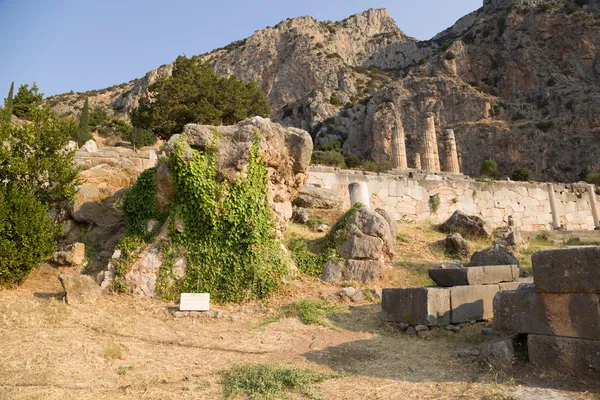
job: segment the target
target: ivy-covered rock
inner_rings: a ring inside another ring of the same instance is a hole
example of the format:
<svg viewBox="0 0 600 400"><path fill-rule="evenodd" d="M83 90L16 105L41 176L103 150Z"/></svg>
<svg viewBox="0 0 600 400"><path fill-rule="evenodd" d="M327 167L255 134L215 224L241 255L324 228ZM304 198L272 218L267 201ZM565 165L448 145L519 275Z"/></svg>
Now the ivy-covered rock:
<svg viewBox="0 0 600 400"><path fill-rule="evenodd" d="M118 246L119 257L112 259L108 270L98 276L103 286L137 295L174 300L183 292L209 292L214 301L240 301L265 298L275 291L293 270L293 264L280 239L291 215L291 200L305 181L313 143L308 133L298 129L289 129L257 117L231 127L187 126L184 134L173 136L166 146L166 158L161 160L158 167L144 172L135 185L124 197L123 208L127 215L127 229Z"/></svg>
<svg viewBox="0 0 600 400"><path fill-rule="evenodd" d="M390 266L395 250L395 237L396 227L385 211L380 209L372 210L359 204L352 208L336 222L328 236L328 241L335 244L331 249L323 269L322 280L329 282L335 282L352 281L367 282L374 279Z"/></svg>

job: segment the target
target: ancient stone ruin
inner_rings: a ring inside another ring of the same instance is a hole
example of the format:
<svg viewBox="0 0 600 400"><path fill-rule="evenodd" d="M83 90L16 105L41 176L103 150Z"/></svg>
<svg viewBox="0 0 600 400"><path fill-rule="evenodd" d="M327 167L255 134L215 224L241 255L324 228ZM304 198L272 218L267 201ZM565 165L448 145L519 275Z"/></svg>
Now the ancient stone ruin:
<svg viewBox="0 0 600 400"><path fill-rule="evenodd" d="M493 301L494 319L494 327L500 331L527 335L527 351L529 360L534 366L551 369L559 372L580 376L584 375L600 378L600 246L583 246L541 251L533 255L532 260L535 285L525 285L516 290L499 292Z"/></svg>
<svg viewBox="0 0 600 400"><path fill-rule="evenodd" d="M516 289L519 285L519 268L515 265L505 265L470 267L463 267L458 264L450 264L429 270L429 276L438 286L403 289L383 289L382 298L382 321L399 324L404 327L421 325L428 326L443 326L474 321L490 320L494 317L493 310L493 300L497 293L504 290Z"/></svg>

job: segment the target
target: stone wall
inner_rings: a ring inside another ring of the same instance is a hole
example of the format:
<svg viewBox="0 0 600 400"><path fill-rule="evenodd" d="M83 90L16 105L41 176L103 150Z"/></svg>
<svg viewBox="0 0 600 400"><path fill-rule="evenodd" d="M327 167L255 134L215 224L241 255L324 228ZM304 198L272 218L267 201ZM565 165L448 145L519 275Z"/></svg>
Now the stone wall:
<svg viewBox="0 0 600 400"><path fill-rule="evenodd" d="M548 187L547 183L531 183L504 181L492 182L477 182L465 176L442 173L426 174L421 171L409 171L381 174L358 171L341 170L330 167L312 166L310 170L307 185L331 189L344 199L345 206L349 208L348 184L354 182L367 182L371 195L371 206L383 208L396 220L404 219L418 221L429 220L439 223L443 222L456 210L483 217L494 227L505 226L509 216L513 216L517 228L526 231L552 230L552 217ZM553 184L555 194L559 225L568 230L593 230L595 225L586 184ZM440 203L437 213L433 211L431 199L439 195Z"/></svg>
<svg viewBox="0 0 600 400"><path fill-rule="evenodd" d="M156 166L158 158L155 150L150 150L137 152L127 149L123 149L122 151L99 149L95 151L77 150L75 156L76 161L82 168L82 170L87 170L99 165L104 164L115 167L120 167L132 169L140 173L145 170Z"/></svg>

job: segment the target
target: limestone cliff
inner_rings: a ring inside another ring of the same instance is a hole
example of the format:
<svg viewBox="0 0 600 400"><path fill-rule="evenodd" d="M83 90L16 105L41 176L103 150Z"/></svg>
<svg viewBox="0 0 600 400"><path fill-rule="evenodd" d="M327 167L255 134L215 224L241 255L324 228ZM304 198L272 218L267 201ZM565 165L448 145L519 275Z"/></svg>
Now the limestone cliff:
<svg viewBox="0 0 600 400"><path fill-rule="evenodd" d="M477 175L482 160L495 158L504 174L518 167L529 167L535 179L574 181L584 172L600 170L600 106L600 49L599 1L577 2L570 0L485 0L482 8L464 17L429 41L420 42L406 36L397 26L385 10L369 10L338 22L318 21L310 17L293 18L256 32L251 37L198 57L212 63L217 72L224 75L233 73L247 81L257 81L273 107L272 120L311 131L317 145L339 139L347 152L380 162L390 159L393 134L399 129L404 129L409 167L424 135L425 114L434 113L439 144L443 128L453 128L456 136L462 171ZM125 113L131 110L158 75L171 73L172 64L147 73L145 78L97 94L89 103L110 105L116 112ZM84 99L73 94L49 100L61 111L76 111Z"/></svg>

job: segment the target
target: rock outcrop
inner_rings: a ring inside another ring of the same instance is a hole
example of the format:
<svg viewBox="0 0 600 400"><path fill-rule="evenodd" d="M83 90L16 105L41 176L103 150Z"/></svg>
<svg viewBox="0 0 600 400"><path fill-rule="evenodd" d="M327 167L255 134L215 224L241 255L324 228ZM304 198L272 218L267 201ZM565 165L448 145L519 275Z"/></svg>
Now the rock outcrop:
<svg viewBox="0 0 600 400"><path fill-rule="evenodd" d="M471 175L477 174L484 159L496 159L503 174L524 166L530 170L534 179L576 181L583 172L597 170L600 163L600 143L595 139L600 126L600 55L600 27L595 23L600 1L591 0L580 7L571 2L528 0L484 0L484 7L466 16L428 41L419 42L403 34L385 10L369 10L338 22L318 21L310 17L294 18L255 32L252 36L198 57L212 64L216 72L223 75L235 74L243 80L257 82L273 107L272 120L310 130L318 145L339 139L346 152L380 162L394 161L393 142L404 135L407 160L414 160L425 134L425 117L432 112L439 144L443 128L455 131L461 171ZM142 79L90 94L90 105L106 104L119 113L128 113L158 76L169 76L174 65L169 64L150 72ZM59 111L74 112L85 96L66 94L47 100Z"/></svg>
<svg viewBox="0 0 600 400"><path fill-rule="evenodd" d="M440 226L440 230L447 233L457 233L467 238L490 238L492 235L492 230L489 224L487 224L481 217L469 215L457 210L453 214L449 219Z"/></svg>
<svg viewBox="0 0 600 400"><path fill-rule="evenodd" d="M330 260L325 264L322 279L328 282L356 281L365 283L378 277L385 269L389 268L395 252L395 229L390 222L391 220L383 210L379 209L373 211L366 207L360 207L348 222L346 237L337 250L342 259L338 260ZM347 216L345 215L336 223L329 235L345 234L339 232L340 224Z"/></svg>

